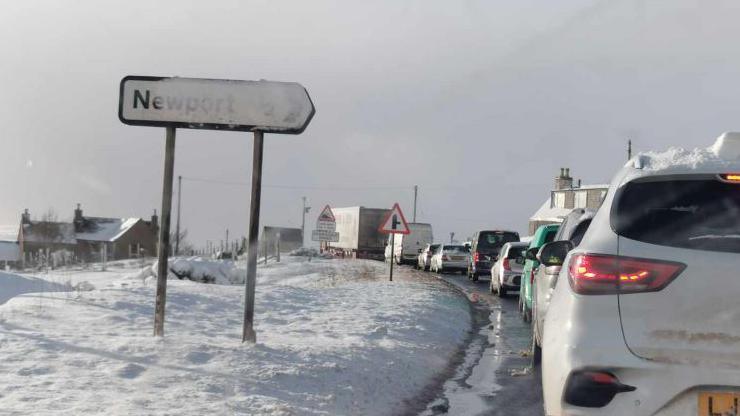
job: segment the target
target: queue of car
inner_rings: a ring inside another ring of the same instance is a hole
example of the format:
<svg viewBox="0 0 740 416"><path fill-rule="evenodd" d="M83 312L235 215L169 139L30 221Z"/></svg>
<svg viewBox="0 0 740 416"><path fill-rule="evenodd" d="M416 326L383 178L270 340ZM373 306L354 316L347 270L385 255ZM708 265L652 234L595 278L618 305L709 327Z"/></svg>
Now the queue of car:
<svg viewBox="0 0 740 416"><path fill-rule="evenodd" d="M522 319L532 324L532 365L541 365L545 413L549 416L574 415L694 415L703 416L740 415L740 278L740 133L724 133L710 148L690 151L672 149L664 153L642 154L632 159L616 174L598 210L575 209L559 224L541 225L528 243L522 243L517 233L506 231L478 231L469 247L430 243L418 254L417 267L442 273L461 268L460 254L465 254L465 270L472 281L489 274L491 291L502 297L517 290Z"/></svg>

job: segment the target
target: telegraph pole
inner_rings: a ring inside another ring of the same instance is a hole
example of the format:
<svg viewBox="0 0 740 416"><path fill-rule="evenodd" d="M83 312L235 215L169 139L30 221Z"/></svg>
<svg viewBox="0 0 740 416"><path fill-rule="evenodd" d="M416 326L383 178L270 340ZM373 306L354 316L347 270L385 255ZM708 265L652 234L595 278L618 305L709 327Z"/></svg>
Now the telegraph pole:
<svg viewBox="0 0 740 416"><path fill-rule="evenodd" d="M180 225L181 203L181 194L182 176L178 176L178 197L177 210L176 231L175 250L174 252L175 256L179 255L180 235Z"/></svg>
<svg viewBox="0 0 740 416"><path fill-rule="evenodd" d="M628 158L627 158L629 161L632 157L632 144L631 140L628 140Z"/></svg>
<svg viewBox="0 0 740 416"><path fill-rule="evenodd" d="M418 191L418 187L416 184L414 187L414 196L413 215L413 220L414 224L416 222L417 202Z"/></svg>
<svg viewBox="0 0 740 416"><path fill-rule="evenodd" d="M302 224L301 228L302 232L302 245L305 244L305 218L306 214L310 211L311 207L307 207L306 204L306 198L304 195L302 198L303 203L302 216Z"/></svg>
<svg viewBox="0 0 740 416"><path fill-rule="evenodd" d="M453 242L454 237L455 233L454 232L450 232L450 244L454 243Z"/></svg>

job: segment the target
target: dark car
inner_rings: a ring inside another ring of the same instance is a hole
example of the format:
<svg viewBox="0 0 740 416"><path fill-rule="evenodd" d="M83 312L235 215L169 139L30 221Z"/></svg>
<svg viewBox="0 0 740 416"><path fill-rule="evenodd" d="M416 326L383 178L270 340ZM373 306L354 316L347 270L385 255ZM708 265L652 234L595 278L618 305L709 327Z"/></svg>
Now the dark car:
<svg viewBox="0 0 740 416"><path fill-rule="evenodd" d="M509 242L519 242L520 238L518 232L499 230L487 230L476 232L471 242L471 253L469 257L468 272L468 278L476 282L481 274L486 275L490 274L492 265L494 264L503 245Z"/></svg>

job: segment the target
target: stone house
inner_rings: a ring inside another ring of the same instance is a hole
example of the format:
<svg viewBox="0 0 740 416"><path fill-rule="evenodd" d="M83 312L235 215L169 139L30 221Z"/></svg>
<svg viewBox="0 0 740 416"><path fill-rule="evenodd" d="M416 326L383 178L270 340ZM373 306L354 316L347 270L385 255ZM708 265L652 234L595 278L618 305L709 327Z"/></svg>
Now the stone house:
<svg viewBox="0 0 740 416"><path fill-rule="evenodd" d="M581 185L580 180L574 186L573 179L570 175L569 168L561 168L559 176L555 177L554 187L551 191L549 196L543 203L539 209L529 218L528 231L529 235L533 235L538 226L562 222L563 218L569 214L575 208L587 208L598 209L602 202L605 196L609 186L608 184L586 185Z"/></svg>

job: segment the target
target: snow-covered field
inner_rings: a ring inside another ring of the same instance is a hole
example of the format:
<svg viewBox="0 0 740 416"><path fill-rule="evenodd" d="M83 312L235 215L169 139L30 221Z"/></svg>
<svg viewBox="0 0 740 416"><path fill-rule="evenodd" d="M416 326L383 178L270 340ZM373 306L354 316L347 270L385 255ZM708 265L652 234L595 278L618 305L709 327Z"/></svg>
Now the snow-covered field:
<svg viewBox="0 0 740 416"><path fill-rule="evenodd" d="M467 336L471 324L467 300L442 286L422 281L385 281L385 264L370 261L313 259L285 256L282 263L259 267L256 314L257 345L241 344L243 285L203 284L185 280L169 280L165 338L152 338L152 325L155 282L138 262L111 264L106 272L67 270L34 276L0 273L0 376L0 408L3 414L219 415L224 414L265 415L386 415L407 413L419 394L431 386Z"/></svg>

